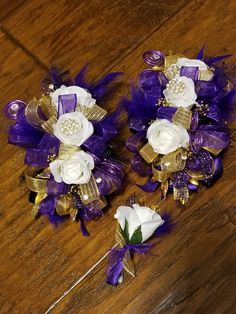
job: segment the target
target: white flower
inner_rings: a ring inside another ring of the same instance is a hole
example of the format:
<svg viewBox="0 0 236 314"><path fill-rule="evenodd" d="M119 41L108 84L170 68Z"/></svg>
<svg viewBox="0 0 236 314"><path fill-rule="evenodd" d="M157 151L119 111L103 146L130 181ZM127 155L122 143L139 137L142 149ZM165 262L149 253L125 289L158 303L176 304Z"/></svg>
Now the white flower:
<svg viewBox="0 0 236 314"><path fill-rule="evenodd" d="M80 87L76 86L69 86L69 87L62 85L61 87L56 90L50 95L52 100L53 105L58 109L58 99L60 95L63 95L76 94L77 100L77 104L78 104L82 107L86 107L91 108L96 102L96 100L92 98L92 95L86 90Z"/></svg>
<svg viewBox="0 0 236 314"><path fill-rule="evenodd" d="M79 146L83 144L93 133L94 129L92 124L81 112L77 111L74 112L68 113L67 113L60 116L57 122L53 126L54 135L63 143L65 144Z"/></svg>
<svg viewBox="0 0 236 314"><path fill-rule="evenodd" d="M166 99L170 104L171 106L176 107L191 108L191 107L195 102L197 98L197 95L195 91L195 88L193 80L187 77L183 76L181 76L181 77L170 80L166 87L166 88L163 92L164 95Z"/></svg>
<svg viewBox="0 0 236 314"><path fill-rule="evenodd" d="M189 143L189 135L187 131L181 126L173 123L165 119L158 119L150 125L147 131L147 136L148 142L152 147L155 152L164 155L172 152L181 147L186 148Z"/></svg>
<svg viewBox="0 0 236 314"><path fill-rule="evenodd" d="M145 242L153 234L156 229L164 223L160 215L153 210L147 207L143 207L133 203L132 207L126 206L122 206L118 207L116 214L113 216L117 219L122 230L124 230L125 226L125 221L128 221L128 226L129 240L131 240L132 236L137 229L141 226L142 240L141 242Z"/></svg>
<svg viewBox="0 0 236 314"><path fill-rule="evenodd" d="M66 160L57 159L51 162L49 165L51 172L54 177L55 181L59 183L63 181L64 183L69 184L84 184L89 182L91 175L91 171L94 167L94 161L91 155L88 154L83 151L77 151Z"/></svg>
<svg viewBox="0 0 236 314"><path fill-rule="evenodd" d="M177 62L176 64L179 69L183 66L188 67L197 67L200 69L198 70L202 70L204 71L208 70L208 67L203 61L195 59L182 58L178 58Z"/></svg>

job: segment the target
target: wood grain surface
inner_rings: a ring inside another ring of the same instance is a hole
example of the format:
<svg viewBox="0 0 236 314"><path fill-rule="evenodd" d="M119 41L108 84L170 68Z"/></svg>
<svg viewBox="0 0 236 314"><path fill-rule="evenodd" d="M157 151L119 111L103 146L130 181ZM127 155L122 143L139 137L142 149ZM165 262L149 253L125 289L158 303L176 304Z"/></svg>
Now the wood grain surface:
<svg viewBox="0 0 236 314"><path fill-rule="evenodd" d="M87 239L81 235L78 224L64 224L55 230L44 217L34 221L31 215L31 206L28 202L28 192L19 179L24 167L23 163L24 155L23 151L7 144L7 129L10 124L0 112L1 129L0 136L1 147L0 226L1 237L0 250L0 313L43 313L81 277L81 282L53 308L52 313L236 313L236 255L235 242L236 238L235 189L235 144L236 134L233 130L231 147L225 154L225 175L210 189L202 188L198 194L192 195L190 204L186 209L180 208L170 199L163 205L163 210L172 214L176 227L171 234L159 239L151 254L147 256L136 256L135 261L138 276L134 279L126 276L124 284L115 289L104 283L107 260L102 261L93 271L86 275L87 271L97 263L114 243L115 221L113 217L115 209L134 191L151 203L159 200L159 193L144 194L134 184L143 180L130 171L126 157L127 173L125 188L114 196L110 207L100 221L87 223L91 236ZM14 98L27 100L40 93L39 84L50 64L58 64L74 73L86 62L91 62L90 76L95 78L111 70L125 71L124 81L132 80L143 67L141 56L146 49L154 48L167 52L171 50L193 57L204 43L209 54L233 53L232 61L236 61L236 44L234 38L236 34L236 1L161 1L134 0L118 1L95 0L89 1L69 1L28 0L9 3L2 1L0 7L0 102L2 108L6 102ZM125 81L107 105L110 109L116 105L119 95L127 93ZM118 147L124 156L123 140L128 137L129 131L124 127L119 136Z"/></svg>

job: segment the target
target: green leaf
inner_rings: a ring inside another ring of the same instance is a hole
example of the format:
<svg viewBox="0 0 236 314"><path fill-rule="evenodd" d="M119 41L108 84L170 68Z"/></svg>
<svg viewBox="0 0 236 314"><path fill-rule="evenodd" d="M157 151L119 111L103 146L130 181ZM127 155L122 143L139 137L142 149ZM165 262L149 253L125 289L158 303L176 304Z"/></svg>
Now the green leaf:
<svg viewBox="0 0 236 314"><path fill-rule="evenodd" d="M127 243L128 241L129 243L129 225L127 220L125 218L125 226L123 232L124 237Z"/></svg>
<svg viewBox="0 0 236 314"><path fill-rule="evenodd" d="M132 236L130 242L132 244L138 244L142 243L142 237L141 226L139 226L135 231Z"/></svg>

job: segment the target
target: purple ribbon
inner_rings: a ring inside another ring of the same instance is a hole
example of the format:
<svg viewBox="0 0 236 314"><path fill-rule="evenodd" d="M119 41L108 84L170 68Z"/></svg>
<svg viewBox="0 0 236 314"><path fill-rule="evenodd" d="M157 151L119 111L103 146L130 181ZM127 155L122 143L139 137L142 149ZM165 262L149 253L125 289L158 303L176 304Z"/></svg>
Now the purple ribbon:
<svg viewBox="0 0 236 314"><path fill-rule="evenodd" d="M198 67L182 66L180 72L180 76L185 76L193 80L193 81L197 81L198 79L199 69Z"/></svg>
<svg viewBox="0 0 236 314"><path fill-rule="evenodd" d="M25 162L29 166L48 167L49 164L48 157L48 156L54 154L57 156L58 154L60 143L58 139L53 135L51 135L47 133L44 134L46 135L44 135L39 143L36 148L30 148L26 149Z"/></svg>
<svg viewBox="0 0 236 314"><path fill-rule="evenodd" d="M147 254L149 250L153 247L153 244L146 243L143 243L139 244L127 244L122 248L117 249L117 248L111 250L109 256L109 263L107 271L107 277L106 282L111 285L115 286L118 284L119 280L120 277L124 268L123 261L126 251L128 251L131 255L135 253L142 254Z"/></svg>
<svg viewBox="0 0 236 314"><path fill-rule="evenodd" d="M68 94L64 95L59 95L58 100L58 117L66 113L74 112L76 108L77 102L77 98L76 94Z"/></svg>

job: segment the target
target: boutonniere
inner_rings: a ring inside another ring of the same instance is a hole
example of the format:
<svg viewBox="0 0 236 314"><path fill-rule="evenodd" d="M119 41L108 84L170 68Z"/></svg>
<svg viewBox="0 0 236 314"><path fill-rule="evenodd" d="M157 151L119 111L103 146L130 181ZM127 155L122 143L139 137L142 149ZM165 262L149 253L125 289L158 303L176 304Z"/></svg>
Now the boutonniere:
<svg viewBox="0 0 236 314"><path fill-rule="evenodd" d="M109 253L109 265L107 271L107 283L115 286L118 284L123 282L123 275L124 271L134 277L135 275L135 269L132 258L134 254L147 254L153 246L155 244L146 242L152 237L168 233L172 228L173 226L169 215L165 213L161 215L157 213L158 206L153 206L149 207L140 203L134 203L129 201L129 206L120 206L118 207L114 216L117 221L117 227L115 235L116 244Z"/></svg>

